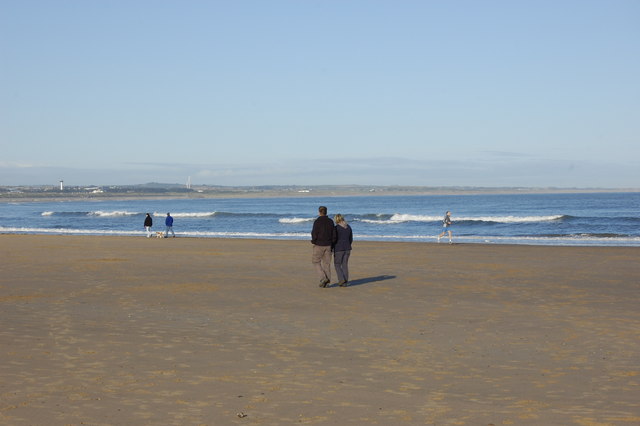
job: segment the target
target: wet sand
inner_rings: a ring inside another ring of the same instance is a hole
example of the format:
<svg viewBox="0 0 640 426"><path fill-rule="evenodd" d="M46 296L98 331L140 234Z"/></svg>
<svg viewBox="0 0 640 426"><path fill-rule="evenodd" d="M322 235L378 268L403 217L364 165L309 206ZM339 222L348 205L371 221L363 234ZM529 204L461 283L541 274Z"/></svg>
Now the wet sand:
<svg viewBox="0 0 640 426"><path fill-rule="evenodd" d="M351 287L317 288L309 242L179 238L167 239L119 237L0 235L0 423L16 425L273 425L302 424L365 425L640 425L640 248L556 247L355 242L351 260Z"/></svg>

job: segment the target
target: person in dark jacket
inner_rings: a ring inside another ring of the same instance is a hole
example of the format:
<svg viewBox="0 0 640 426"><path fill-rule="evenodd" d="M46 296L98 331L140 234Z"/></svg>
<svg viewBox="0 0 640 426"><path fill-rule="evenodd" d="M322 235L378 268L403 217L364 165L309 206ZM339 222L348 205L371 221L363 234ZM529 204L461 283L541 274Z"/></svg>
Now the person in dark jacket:
<svg viewBox="0 0 640 426"><path fill-rule="evenodd" d="M331 257L332 247L336 240L336 231L333 221L327 215L327 208L321 205L318 210L319 214L318 218L314 222L311 234L311 243L313 244L312 261L315 267L318 276L320 280L319 286L323 288L331 281Z"/></svg>
<svg viewBox="0 0 640 426"><path fill-rule="evenodd" d="M343 287L347 286L349 278L348 263L352 248L353 236L352 229L341 214L336 214L334 217L337 238L334 247L334 264L338 277L339 285Z"/></svg>
<svg viewBox="0 0 640 426"><path fill-rule="evenodd" d="M144 222L144 226L146 230L147 234L147 238L150 238L151 236L151 228L153 224L152 218L149 213L146 213L145 221Z"/></svg>

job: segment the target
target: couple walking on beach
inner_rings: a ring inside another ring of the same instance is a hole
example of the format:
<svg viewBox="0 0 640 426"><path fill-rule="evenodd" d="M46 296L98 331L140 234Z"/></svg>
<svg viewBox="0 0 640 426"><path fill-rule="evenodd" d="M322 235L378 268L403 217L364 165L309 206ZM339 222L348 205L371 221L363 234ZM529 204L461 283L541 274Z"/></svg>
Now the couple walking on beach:
<svg viewBox="0 0 640 426"><path fill-rule="evenodd" d="M173 230L173 217L168 212L165 221L166 230L164 236L167 239L170 231L172 235L175 239L175 234ZM147 238L151 238L152 234L151 229L153 225L153 221L151 215L148 213L146 213L144 224L147 234Z"/></svg>
<svg viewBox="0 0 640 426"><path fill-rule="evenodd" d="M327 207L321 205L318 210L319 216L314 222L311 234L311 243L313 244L312 261L315 267L319 280L319 286L324 288L331 282L331 257L333 252L334 264L338 278L338 284L342 287L347 286L349 278L348 263L352 248L353 236L352 229L341 214L336 214L334 217L335 222L327 216Z"/></svg>

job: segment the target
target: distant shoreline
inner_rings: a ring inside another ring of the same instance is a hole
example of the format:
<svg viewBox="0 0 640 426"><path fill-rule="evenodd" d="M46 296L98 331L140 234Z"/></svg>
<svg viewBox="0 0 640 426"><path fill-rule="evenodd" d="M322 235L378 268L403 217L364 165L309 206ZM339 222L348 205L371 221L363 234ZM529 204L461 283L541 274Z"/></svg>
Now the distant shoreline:
<svg viewBox="0 0 640 426"><path fill-rule="evenodd" d="M45 192L17 191L0 192L0 202L49 202L123 200L211 199L232 198L279 198L385 196L456 195L502 195L525 194L568 194L591 193L631 193L640 192L640 188L625 188L621 189L599 188L514 188L506 187L502 188L468 187L393 187L371 186L340 186L306 187L310 189L298 189L303 187L286 187L245 187L215 188L205 187L187 192L182 191L150 192L144 190L120 192L89 193L78 191L57 192L51 189Z"/></svg>

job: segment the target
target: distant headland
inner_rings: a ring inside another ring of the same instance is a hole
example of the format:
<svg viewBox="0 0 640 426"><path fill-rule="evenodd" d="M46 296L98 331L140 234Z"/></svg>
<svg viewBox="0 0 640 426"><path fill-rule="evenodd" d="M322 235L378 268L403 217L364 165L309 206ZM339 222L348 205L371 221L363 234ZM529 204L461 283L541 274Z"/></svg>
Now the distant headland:
<svg viewBox="0 0 640 426"><path fill-rule="evenodd" d="M489 187L455 186L438 187L434 186L364 185L314 185L310 186L296 185L225 186L207 185L191 185L155 183L131 185L109 185L99 186L93 185L71 186L34 185L26 186L0 186L0 201L36 201L106 199L149 199L202 198L229 198L236 197L253 198L266 197L337 196L408 195L443 195L545 193L582 193L605 192L640 192L640 188L567 188L545 187Z"/></svg>

